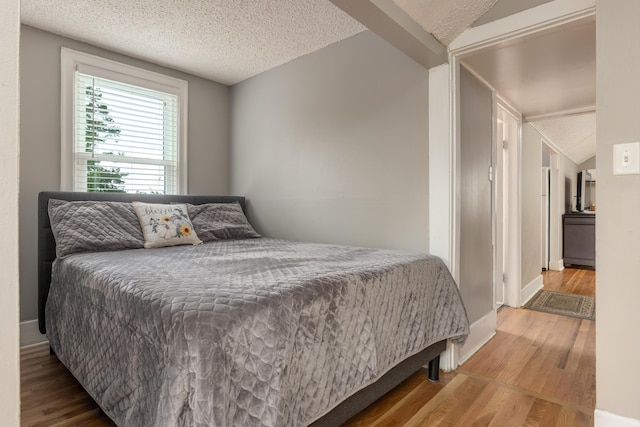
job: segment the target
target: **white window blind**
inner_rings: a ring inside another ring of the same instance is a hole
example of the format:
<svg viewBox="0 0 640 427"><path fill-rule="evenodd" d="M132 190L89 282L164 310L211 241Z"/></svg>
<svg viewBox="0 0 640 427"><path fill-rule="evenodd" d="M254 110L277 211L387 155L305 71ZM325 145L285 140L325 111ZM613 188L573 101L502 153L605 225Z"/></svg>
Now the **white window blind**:
<svg viewBox="0 0 640 427"><path fill-rule="evenodd" d="M61 51L61 172L60 189L67 191L99 191L178 194L188 192L187 175L187 131L188 81L63 47Z"/></svg>
<svg viewBox="0 0 640 427"><path fill-rule="evenodd" d="M178 193L178 96L172 94L102 78L76 71L75 75L74 120L74 190L79 191L98 191L173 194Z"/></svg>

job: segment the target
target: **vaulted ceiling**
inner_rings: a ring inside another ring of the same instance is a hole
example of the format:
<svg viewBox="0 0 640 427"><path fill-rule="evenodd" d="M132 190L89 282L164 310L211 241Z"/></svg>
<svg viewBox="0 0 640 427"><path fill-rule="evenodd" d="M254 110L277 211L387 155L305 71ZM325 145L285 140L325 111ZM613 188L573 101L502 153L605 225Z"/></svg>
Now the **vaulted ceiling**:
<svg viewBox="0 0 640 427"><path fill-rule="evenodd" d="M22 23L120 53L231 85L356 34L369 28L391 43L402 44L402 50L427 68L447 61L447 46L469 27L551 1L547 0L435 0L198 0L188 1L166 0L21 0ZM595 72L575 62L589 56L595 65L595 33L589 35L593 40L593 49L588 48L579 60L570 43L585 47L581 34L573 34L574 40L568 40L562 30L544 38L547 48L564 44L571 54L557 53L552 60L541 61L542 50L532 56L532 50L542 48L532 39L497 47L465 59L466 63L521 109L525 116L540 116L572 108L566 103L595 104ZM593 72L593 82L582 80L582 86L576 87L575 67L584 70L583 76ZM570 154L575 163L589 154L584 149L578 154ZM563 141L553 141L560 147L573 133L563 131ZM547 126L547 132L553 133L558 126ZM535 97L539 106L532 105Z"/></svg>

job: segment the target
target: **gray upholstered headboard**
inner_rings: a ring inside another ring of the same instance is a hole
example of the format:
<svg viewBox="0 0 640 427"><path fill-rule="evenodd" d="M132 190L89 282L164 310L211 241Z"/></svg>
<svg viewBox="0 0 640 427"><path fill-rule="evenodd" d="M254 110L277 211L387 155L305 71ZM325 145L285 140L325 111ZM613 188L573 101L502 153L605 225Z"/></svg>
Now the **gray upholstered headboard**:
<svg viewBox="0 0 640 427"><path fill-rule="evenodd" d="M98 192L93 193L75 192L47 191L39 193L38 204L38 307L39 329L42 334L46 333L45 321L45 306L50 288L52 262L55 258L56 250L54 237L51 228L48 215L48 199L55 199L71 201L87 200L98 201L119 201L128 202L137 201L155 203L163 203L180 202L193 204L216 203L226 203L239 202L242 208L246 212L245 198L236 196L212 196L176 195L137 194Z"/></svg>

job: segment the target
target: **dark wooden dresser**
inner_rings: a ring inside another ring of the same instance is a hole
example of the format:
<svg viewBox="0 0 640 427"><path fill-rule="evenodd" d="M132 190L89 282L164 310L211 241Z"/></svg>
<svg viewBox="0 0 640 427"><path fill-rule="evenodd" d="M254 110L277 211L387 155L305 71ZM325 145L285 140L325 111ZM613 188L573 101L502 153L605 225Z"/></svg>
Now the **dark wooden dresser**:
<svg viewBox="0 0 640 427"><path fill-rule="evenodd" d="M567 213L563 215L563 261L565 265L569 264L595 267L595 235L596 213Z"/></svg>

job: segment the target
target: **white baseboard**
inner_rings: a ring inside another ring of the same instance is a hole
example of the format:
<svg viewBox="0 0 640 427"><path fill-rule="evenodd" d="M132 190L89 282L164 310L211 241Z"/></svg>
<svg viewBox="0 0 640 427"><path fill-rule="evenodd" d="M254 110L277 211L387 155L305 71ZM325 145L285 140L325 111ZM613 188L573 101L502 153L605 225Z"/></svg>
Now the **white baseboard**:
<svg viewBox="0 0 640 427"><path fill-rule="evenodd" d="M46 335L40 333L38 326L38 320L33 320L29 321L25 321L20 323L20 347L23 347L48 341Z"/></svg>
<svg viewBox="0 0 640 427"><path fill-rule="evenodd" d="M497 316L497 311L494 310L475 322L470 327L470 333L463 347L459 349L458 356L458 364L462 364L474 354L492 338L496 334Z"/></svg>
<svg viewBox="0 0 640 427"><path fill-rule="evenodd" d="M551 270L558 271L562 271L564 268L564 264L563 259L559 259L561 260L554 261L550 261L549 264L549 269Z"/></svg>
<svg viewBox="0 0 640 427"><path fill-rule="evenodd" d="M594 413L594 427L640 427L640 420L628 418L613 414L609 412L597 409L596 409Z"/></svg>
<svg viewBox="0 0 640 427"><path fill-rule="evenodd" d="M523 288L521 290L521 299L520 304L521 306L527 303L539 290L543 288L543 276L539 275Z"/></svg>

